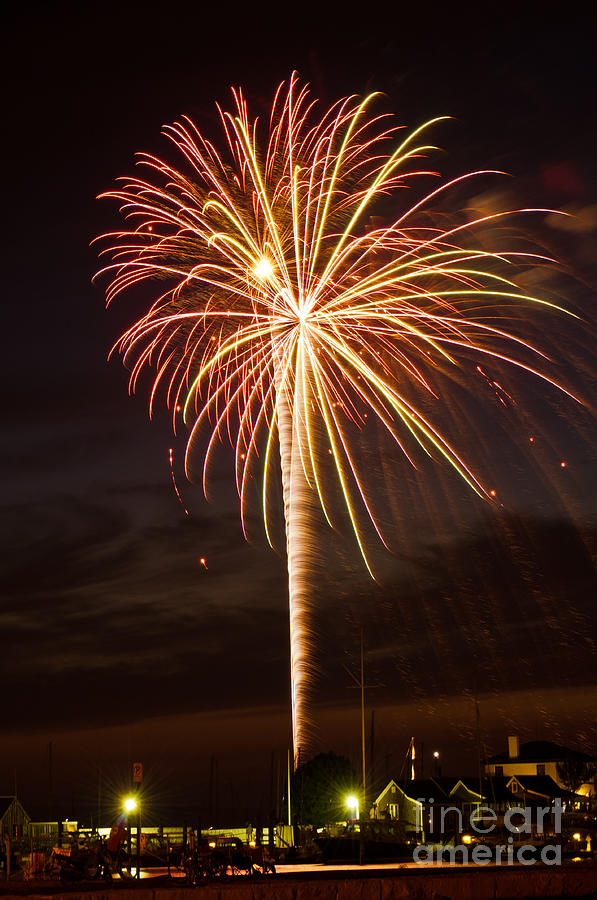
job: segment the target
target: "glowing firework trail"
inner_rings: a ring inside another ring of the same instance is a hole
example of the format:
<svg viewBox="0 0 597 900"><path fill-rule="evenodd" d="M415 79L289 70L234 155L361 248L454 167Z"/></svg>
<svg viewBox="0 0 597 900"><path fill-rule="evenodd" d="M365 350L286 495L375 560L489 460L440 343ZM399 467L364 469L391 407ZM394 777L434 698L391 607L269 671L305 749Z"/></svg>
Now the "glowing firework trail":
<svg viewBox="0 0 597 900"><path fill-rule="evenodd" d="M140 155L139 163L148 176L125 179L109 196L119 200L128 228L110 236L108 303L125 290L162 283L147 314L123 335L119 347L131 369L131 390L146 363L156 370L149 411L161 386L174 415L183 402L185 421L193 423L186 460L200 438L205 439L203 477L205 488L210 461L223 436L234 444L243 529L251 486L260 471L266 534L273 536L269 497L275 453L281 458L289 576L293 734L295 757L306 744L308 728L307 702L311 673L308 576L311 564L311 512L316 502L332 525L333 494L340 496L367 567L366 532L371 527L387 545L374 496L353 438L355 431L374 421L413 465L418 451L448 462L477 494L491 499L481 482L412 397L440 400L441 371L475 356L483 364L491 357L555 383L537 369L547 358L500 324L501 311L541 302L521 292L497 267L532 261L530 254L474 249L466 236L498 215L444 229L415 223L424 206L467 175L443 185L383 226L373 226L370 212L378 200L389 210L392 196L425 170L411 168L413 161L434 148L419 144L425 125L407 135L370 109L373 97L342 99L321 115L294 77L276 93L267 129L251 119L241 91L234 91L235 115L219 110L226 140L222 155L188 117L164 129L184 163L179 169L153 156Z"/></svg>
<svg viewBox="0 0 597 900"><path fill-rule="evenodd" d="M174 472L173 463L173 450L171 447L169 450L169 462L172 484L177 497L184 511L186 516L188 516L189 512L184 503L181 496L176 480Z"/></svg>

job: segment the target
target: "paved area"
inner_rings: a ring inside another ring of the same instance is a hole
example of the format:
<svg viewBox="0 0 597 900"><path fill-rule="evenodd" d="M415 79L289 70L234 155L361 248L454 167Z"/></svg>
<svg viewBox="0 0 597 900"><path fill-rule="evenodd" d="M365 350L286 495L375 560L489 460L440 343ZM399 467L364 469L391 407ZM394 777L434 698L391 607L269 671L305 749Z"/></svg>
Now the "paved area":
<svg viewBox="0 0 597 900"><path fill-rule="evenodd" d="M279 866L277 875L256 877L240 876L206 882L198 888L188 886L184 877L169 877L165 868L142 870L141 880L115 878L111 886L99 881L78 882L64 886L56 879L52 881L0 882L0 899L28 897L32 900L46 898L72 900L176 900L326 900L381 900L423 900L440 897L450 900L482 900L536 898L597 898L597 864L589 862L550 867L541 865L485 866L461 865L420 866L413 862L359 865L288 864Z"/></svg>

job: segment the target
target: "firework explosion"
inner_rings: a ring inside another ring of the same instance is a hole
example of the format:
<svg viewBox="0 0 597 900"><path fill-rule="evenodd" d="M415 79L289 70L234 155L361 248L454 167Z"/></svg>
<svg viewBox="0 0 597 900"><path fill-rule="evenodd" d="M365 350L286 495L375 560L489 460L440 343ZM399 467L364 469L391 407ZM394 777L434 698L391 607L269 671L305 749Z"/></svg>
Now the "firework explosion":
<svg viewBox="0 0 597 900"><path fill-rule="evenodd" d="M385 546L389 542L353 436L374 423L414 467L419 451L449 463L479 496L493 498L412 396L443 402L434 375L473 357L481 366L492 357L558 385L537 368L547 357L500 325L509 310L544 302L522 293L503 272L514 263L530 263L532 254L470 247L473 229L507 213L440 228L417 220L423 209L448 188L477 172L446 183L396 217L396 194L417 176L434 174L414 167L412 162L434 149L419 142L426 125L406 135L387 118L370 112L374 97L341 99L321 115L295 76L276 93L267 129L251 118L241 91L234 91L235 114L219 110L226 141L221 154L188 117L164 130L183 162L179 169L148 154L138 159L148 178L128 178L106 196L119 200L128 229L110 235L107 300L140 285L152 292L152 307L117 344L131 370L131 390L146 363L155 369L150 410L161 387L176 422L179 409L192 427L186 455L202 440L204 490L212 457L224 436L234 445L243 530L255 479L259 477L266 534L274 539L270 498L281 465L289 583L293 742L295 759L307 743L309 726L307 704L313 669L308 580L317 541L311 516L316 506L333 525L332 497L340 496L364 560L371 572L364 531L372 527ZM387 222L371 215L375 205L390 211Z"/></svg>

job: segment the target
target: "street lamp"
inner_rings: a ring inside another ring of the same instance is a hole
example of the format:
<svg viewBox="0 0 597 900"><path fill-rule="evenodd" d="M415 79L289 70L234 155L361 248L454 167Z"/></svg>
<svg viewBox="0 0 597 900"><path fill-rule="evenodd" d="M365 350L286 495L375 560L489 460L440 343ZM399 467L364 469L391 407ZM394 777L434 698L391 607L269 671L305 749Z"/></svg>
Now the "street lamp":
<svg viewBox="0 0 597 900"><path fill-rule="evenodd" d="M140 845L141 839L140 816L140 807L137 797L133 795L128 795L124 801L124 808L128 817L136 810L136 833L136 878L140 878ZM129 837L129 843L128 852L130 858L131 852L130 840L131 830L130 825L127 821L127 829Z"/></svg>
<svg viewBox="0 0 597 900"><path fill-rule="evenodd" d="M355 795L351 795L346 798L346 804L349 809L354 809L355 813L355 819L359 820L359 803L358 799Z"/></svg>
<svg viewBox="0 0 597 900"><path fill-rule="evenodd" d="M124 808L126 813L129 814L137 809L137 799L133 796L129 796L124 799Z"/></svg>

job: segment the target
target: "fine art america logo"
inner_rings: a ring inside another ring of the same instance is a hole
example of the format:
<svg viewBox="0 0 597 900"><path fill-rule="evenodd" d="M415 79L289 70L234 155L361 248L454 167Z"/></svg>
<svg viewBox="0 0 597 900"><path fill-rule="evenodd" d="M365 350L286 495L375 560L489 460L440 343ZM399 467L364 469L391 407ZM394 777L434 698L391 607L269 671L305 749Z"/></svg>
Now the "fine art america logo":
<svg viewBox="0 0 597 900"><path fill-rule="evenodd" d="M561 865L561 843L548 843L561 833L562 804L560 799L555 800L553 806L539 807L511 807L502 816L488 806L477 807L470 815L468 823L470 833L465 833L463 810L457 807L441 807L435 809L431 797L428 805L429 817L428 835L436 838L413 849L413 860L420 865L434 865L441 864L512 865L516 863L528 866L540 862L546 865ZM423 805L428 802L423 798L417 798L417 829L421 824ZM458 833L461 842L445 843L448 834Z"/></svg>

